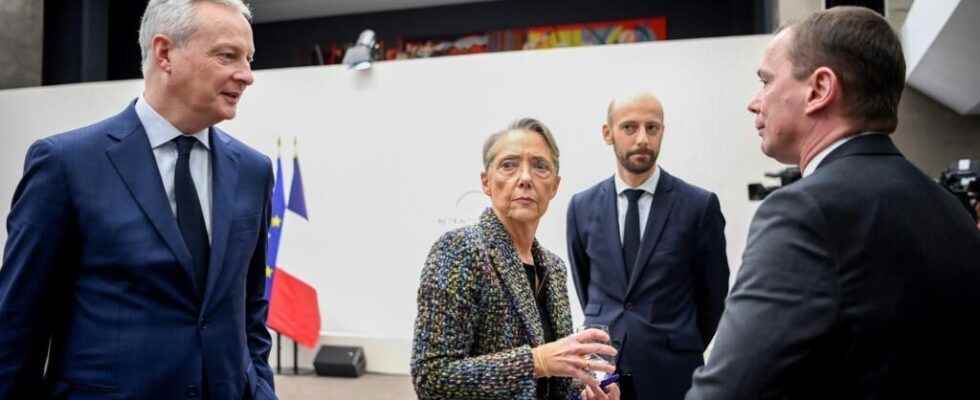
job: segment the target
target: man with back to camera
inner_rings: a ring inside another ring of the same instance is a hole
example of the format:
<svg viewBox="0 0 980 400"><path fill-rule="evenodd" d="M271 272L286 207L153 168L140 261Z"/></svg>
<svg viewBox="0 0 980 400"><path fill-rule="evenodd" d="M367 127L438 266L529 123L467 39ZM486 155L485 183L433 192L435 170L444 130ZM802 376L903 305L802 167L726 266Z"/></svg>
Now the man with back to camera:
<svg viewBox="0 0 980 400"><path fill-rule="evenodd" d="M213 125L235 117L238 100L253 80L250 63L254 50L248 7L239 0L150 0L139 28L145 86L143 94L117 115L96 124L37 141L28 150L23 177L13 197L0 282L0 398L7 399L275 399L272 374L267 361L271 341L265 325L267 302L264 298L266 240L272 173L270 160Z"/></svg>
<svg viewBox="0 0 980 400"><path fill-rule="evenodd" d="M587 324L608 325L613 343L621 346L619 366L622 376L622 399L681 399L690 386L691 372L703 363L703 352L713 336L724 305L729 273L725 250L724 221L717 196L669 174L656 164L665 127L661 102L650 92L613 100L607 109L607 120L602 130L603 140L613 148L618 168L613 176L574 196L569 205L567 219L568 256L575 285Z"/></svg>
<svg viewBox="0 0 980 400"><path fill-rule="evenodd" d="M719 326L713 350L705 366L697 370L687 399L926 399L960 398L974 391L976 368L963 366L979 355L976 331L962 326L975 318L980 307L980 234L958 200L903 157L888 136L897 126L897 110L905 79L905 64L901 44L885 20L867 8L839 7L817 13L780 31L766 49L758 74L763 87L749 102L766 156L801 167L804 178L771 194L759 207L752 222L743 260Z"/></svg>

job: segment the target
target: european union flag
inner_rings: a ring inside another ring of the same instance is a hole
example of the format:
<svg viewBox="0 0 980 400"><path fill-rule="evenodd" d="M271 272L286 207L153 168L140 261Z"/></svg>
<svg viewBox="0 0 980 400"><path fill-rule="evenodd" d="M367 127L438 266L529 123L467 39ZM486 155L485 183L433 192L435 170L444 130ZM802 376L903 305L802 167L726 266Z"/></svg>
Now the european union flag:
<svg viewBox="0 0 980 400"><path fill-rule="evenodd" d="M267 246L267 258L265 296L268 299L277 262L277 259L286 204L284 194L284 189L281 158L277 156L276 174L274 188L271 201L271 218L269 228L269 236Z"/></svg>

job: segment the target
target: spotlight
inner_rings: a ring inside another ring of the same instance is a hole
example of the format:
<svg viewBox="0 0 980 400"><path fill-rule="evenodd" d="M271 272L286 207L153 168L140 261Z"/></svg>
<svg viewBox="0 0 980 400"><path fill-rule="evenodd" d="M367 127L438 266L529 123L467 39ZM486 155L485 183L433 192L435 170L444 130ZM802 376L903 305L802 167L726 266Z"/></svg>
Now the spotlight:
<svg viewBox="0 0 980 400"><path fill-rule="evenodd" d="M360 33L356 43L352 46L348 48L343 58L342 63L348 66L348 68L356 70L364 70L369 69L374 58L374 51L376 47L375 34L372 30L368 29Z"/></svg>

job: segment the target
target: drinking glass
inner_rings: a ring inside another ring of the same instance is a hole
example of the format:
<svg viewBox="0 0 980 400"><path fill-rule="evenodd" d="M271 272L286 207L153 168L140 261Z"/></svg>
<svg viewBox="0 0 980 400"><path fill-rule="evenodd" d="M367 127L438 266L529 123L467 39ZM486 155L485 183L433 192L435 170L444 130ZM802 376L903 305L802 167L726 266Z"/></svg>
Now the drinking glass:
<svg viewBox="0 0 980 400"><path fill-rule="evenodd" d="M593 353L585 356L590 365L595 365L600 363L604 364L615 365L616 356ZM609 331L608 326L600 324L585 324L576 328L574 332L578 333L587 329L597 329L602 331L609 335ZM598 370L589 370L590 374L598 381L605 379L608 374L607 372ZM613 344L607 342L604 344L608 344L614 347L617 347Z"/></svg>

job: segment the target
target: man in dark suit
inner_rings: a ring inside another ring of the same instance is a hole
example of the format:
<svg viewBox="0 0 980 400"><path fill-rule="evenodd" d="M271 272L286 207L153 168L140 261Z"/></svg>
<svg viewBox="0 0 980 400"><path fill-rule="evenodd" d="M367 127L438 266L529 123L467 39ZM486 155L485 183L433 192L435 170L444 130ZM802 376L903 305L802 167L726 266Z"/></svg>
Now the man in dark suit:
<svg viewBox="0 0 980 400"><path fill-rule="evenodd" d="M883 18L864 8L843 7L817 13L781 31L767 48L758 73L764 87L749 101L765 154L786 164L798 164L804 178L773 193L761 204L751 225L746 250L707 364L696 371L688 399L932 399L975 397L976 368L964 366L977 361L978 349L977 331L963 327L980 311L980 237L968 213L956 199L904 158L887 135L897 127L897 110L905 78L905 64L899 40Z"/></svg>
<svg viewBox="0 0 980 400"><path fill-rule="evenodd" d="M0 399L18 399L275 399L272 374L267 361L271 341L265 323L268 302L263 298L269 198L273 181L270 160L212 125L235 116L238 99L253 79L249 63L254 50L247 6L236 0L179 2L150 0L140 30L146 86L142 95L119 114L96 124L37 141L27 152L24 175L14 194L0 280Z"/></svg>
<svg viewBox="0 0 980 400"><path fill-rule="evenodd" d="M613 147L618 162L615 175L574 196L568 208L567 223L568 256L575 285L587 324L608 325L613 343L621 346L619 365L622 375L622 399L681 399L690 385L690 374L703 363L703 352L713 336L723 308L729 273L725 250L724 221L717 196L671 175L656 165L664 130L662 105L653 94L643 93L635 97L611 101L602 134L605 142Z"/></svg>

